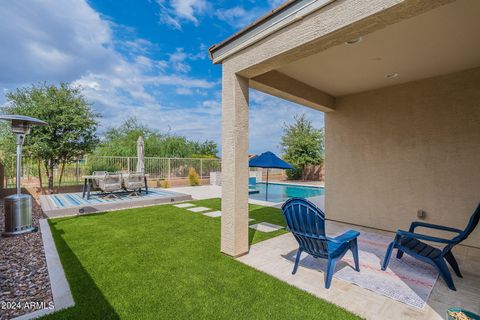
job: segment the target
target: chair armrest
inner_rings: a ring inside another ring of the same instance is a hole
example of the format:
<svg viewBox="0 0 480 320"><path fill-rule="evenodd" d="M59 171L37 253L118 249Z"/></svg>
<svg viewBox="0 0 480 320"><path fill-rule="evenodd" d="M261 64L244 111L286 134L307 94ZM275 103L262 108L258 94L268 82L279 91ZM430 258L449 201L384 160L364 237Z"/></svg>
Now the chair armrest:
<svg viewBox="0 0 480 320"><path fill-rule="evenodd" d="M446 226L437 225L429 223L417 221L413 221L415 222L412 222L410 228L409 227L409 232L414 232L415 228L420 227L421 227L440 230L452 232L461 233L464 231L462 230Z"/></svg>
<svg viewBox="0 0 480 320"><path fill-rule="evenodd" d="M357 238L360 234L360 232L353 230L349 230L344 233L334 238L327 237L328 240L334 242L339 243L343 243L348 242Z"/></svg>
<svg viewBox="0 0 480 320"><path fill-rule="evenodd" d="M445 239L416 233L404 231L405 230L398 230L397 232L397 236L402 236L410 238L435 242L449 244L457 243L449 239Z"/></svg>

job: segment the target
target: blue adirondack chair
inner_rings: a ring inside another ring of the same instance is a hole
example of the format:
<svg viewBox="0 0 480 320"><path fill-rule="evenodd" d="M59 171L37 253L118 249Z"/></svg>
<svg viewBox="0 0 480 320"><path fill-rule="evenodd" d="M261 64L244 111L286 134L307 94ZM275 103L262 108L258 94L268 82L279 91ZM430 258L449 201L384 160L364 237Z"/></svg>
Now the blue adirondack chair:
<svg viewBox="0 0 480 320"><path fill-rule="evenodd" d="M341 259L348 250L352 250L355 264L355 270L359 272L359 264L357 238L360 234L358 231L350 230L334 238L327 237L325 234L325 214L317 207L312 203L307 200L299 198L291 198L282 205L282 210L287 226L288 230L292 232L299 245L292 274L296 273L299 264L301 253L305 252L316 258L328 259L327 270L325 281L325 288L329 289L337 261Z"/></svg>
<svg viewBox="0 0 480 320"><path fill-rule="evenodd" d="M382 266L382 271L387 268L393 249L397 248L397 258L400 260L405 252L415 258L430 264L437 268L440 274L451 290L456 290L454 283L446 262L448 262L458 277L463 277L461 273L457 262L451 250L455 245L460 243L468 237L478 224L480 219L480 202L464 230L421 222L412 222L409 231L398 230L393 242L389 244ZM416 227L421 227L453 232L459 234L451 239L446 239L415 233ZM424 240L446 245L442 250L425 243L419 240Z"/></svg>

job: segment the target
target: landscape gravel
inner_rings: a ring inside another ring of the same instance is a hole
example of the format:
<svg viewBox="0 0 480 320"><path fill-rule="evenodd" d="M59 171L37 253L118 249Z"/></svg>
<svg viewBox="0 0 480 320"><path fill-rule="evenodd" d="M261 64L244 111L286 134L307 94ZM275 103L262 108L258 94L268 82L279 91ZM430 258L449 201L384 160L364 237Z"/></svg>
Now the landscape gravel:
<svg viewBox="0 0 480 320"><path fill-rule="evenodd" d="M53 301L41 234L39 230L36 232L10 237L0 237L0 320L9 319L44 308L48 308L53 306ZM39 228L38 220L44 217L40 206L34 201L32 217L34 227ZM3 200L0 203L0 229L3 233L4 227L4 219Z"/></svg>

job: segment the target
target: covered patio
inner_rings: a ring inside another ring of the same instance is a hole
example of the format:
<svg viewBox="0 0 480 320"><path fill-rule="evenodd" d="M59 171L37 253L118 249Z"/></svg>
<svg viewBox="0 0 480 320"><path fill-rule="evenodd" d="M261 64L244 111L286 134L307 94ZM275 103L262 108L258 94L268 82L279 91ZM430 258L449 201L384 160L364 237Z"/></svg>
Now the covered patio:
<svg viewBox="0 0 480 320"><path fill-rule="evenodd" d="M386 239L394 238L394 233L332 221L327 221L327 232L332 235L341 233L350 229L356 229L362 233L359 239L360 253L360 269L362 273L367 272L368 276L354 278L352 268L353 264L351 255L346 255L343 259L343 263L337 266L330 289L324 289L324 276L325 266L323 262L303 253L298 272L294 276L291 273L298 245L291 233L286 234L252 245L248 254L241 256L237 260L310 293L315 296L333 303L367 319L445 319L446 310L454 306L461 306L476 313L480 313L480 276L471 270L463 270L464 278L455 278L457 291L449 290L444 281L435 277L428 287L417 286L413 284L423 278L419 274L418 278L399 268L394 267L385 274L383 279L388 281L387 285L380 283L375 283L375 278L379 277L379 267L369 261L364 261L368 255L375 257L378 263L384 257L375 253L383 252L383 248L373 249L367 245L372 235ZM391 289L398 289L398 293Z"/></svg>
<svg viewBox="0 0 480 320"><path fill-rule="evenodd" d="M315 270L312 278L301 271L292 277L289 269L294 263L285 258L293 249L291 236L286 235L248 248L248 140L249 92L251 88L322 111L325 117L326 147L325 213L330 222L327 233L335 233L346 223L357 229L392 236L395 230L408 228L411 221L418 220L463 229L480 199L480 44L476 39L480 24L480 3L468 0L420 1L409 0L399 1L393 0L371 1L299 0L288 2L245 29L210 49L213 63L221 63L223 68L222 91L222 206L221 251L257 268L369 318L422 317L428 319L443 319L449 306L462 306L478 313L480 309L480 232L478 228L453 251L465 275L464 279L455 278L458 292L450 292L441 279L437 281L425 308L417 309L380 296L358 287L335 280L329 292L322 287L323 276ZM393 316L389 304L396 311Z"/></svg>

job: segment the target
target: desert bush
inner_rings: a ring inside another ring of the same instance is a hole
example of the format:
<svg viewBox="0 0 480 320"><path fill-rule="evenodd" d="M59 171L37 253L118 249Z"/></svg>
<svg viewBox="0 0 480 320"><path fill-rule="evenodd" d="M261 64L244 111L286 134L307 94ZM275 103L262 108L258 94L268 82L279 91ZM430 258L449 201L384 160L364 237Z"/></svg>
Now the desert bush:
<svg viewBox="0 0 480 320"><path fill-rule="evenodd" d="M160 182L160 187L163 188L170 188L170 184L169 180L164 180Z"/></svg>
<svg viewBox="0 0 480 320"><path fill-rule="evenodd" d="M298 180L302 178L303 171L302 168L300 168L295 166L293 167L295 168L286 170L286 172L288 180Z"/></svg>
<svg viewBox="0 0 480 320"><path fill-rule="evenodd" d="M196 186L200 185L200 178L198 174L195 169L196 168L190 167L188 177L189 181L191 186Z"/></svg>

